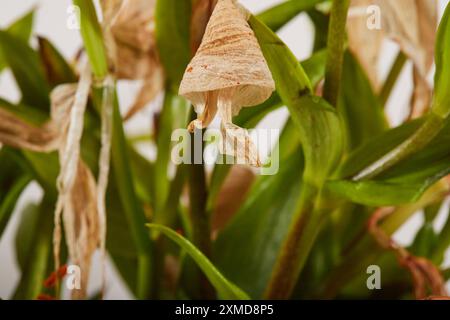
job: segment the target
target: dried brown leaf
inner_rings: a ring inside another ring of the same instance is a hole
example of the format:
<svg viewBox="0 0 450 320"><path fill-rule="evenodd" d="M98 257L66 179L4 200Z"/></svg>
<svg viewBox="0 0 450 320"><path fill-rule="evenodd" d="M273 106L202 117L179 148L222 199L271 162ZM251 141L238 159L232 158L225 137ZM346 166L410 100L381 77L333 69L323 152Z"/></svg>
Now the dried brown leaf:
<svg viewBox="0 0 450 320"><path fill-rule="evenodd" d="M396 255L399 262L399 265L408 270L412 276L414 291L414 295L416 299L424 299L428 297L428 288L434 296L448 296L445 286L445 281L439 269L429 260L423 257L417 257L413 255L404 248L399 245L382 230L378 225L381 220L393 212L393 208L380 208L374 212L368 223L368 230L380 246L385 249L393 251Z"/></svg>
<svg viewBox="0 0 450 320"><path fill-rule="evenodd" d="M156 0L117 0L110 2L106 0L102 1L104 16L104 21L103 25L107 50L115 76L119 79L138 80L143 81L142 88L126 115L124 119L129 119L155 98L164 88L164 74L162 66L160 62L156 45L155 34L154 12L156 4Z"/></svg>
<svg viewBox="0 0 450 320"><path fill-rule="evenodd" d="M81 273L81 288L72 290L72 299L85 299L90 271L92 256L99 245L100 227L97 211L97 193L95 180L89 168L81 161L79 161L75 182L67 200L64 204L63 216L66 239L69 251L69 255L72 263L80 267Z"/></svg>
<svg viewBox="0 0 450 320"><path fill-rule="evenodd" d="M12 113L6 110L0 109L0 143L17 148L22 148L28 150L39 152L50 152L55 150L59 144L59 137L58 133L53 126L46 125L41 128L36 127L20 119Z"/></svg>
<svg viewBox="0 0 450 320"><path fill-rule="evenodd" d="M60 163L60 171L57 182L57 187L59 192L55 210L55 222L53 242L54 247L55 267L58 271L59 262L61 235L61 213L64 218L64 224L69 252L69 256L73 263L79 266L81 270L81 288L73 291L71 296L75 299L85 298L90 269L91 256L99 244L99 217L97 213L96 185L92 174L80 158L80 143L83 130L83 120L92 81L90 66L87 64L82 68L79 82L76 86L72 85L63 85L55 88L51 96L52 103L51 110L53 124L60 129L60 145L58 146Z"/></svg>
<svg viewBox="0 0 450 320"><path fill-rule="evenodd" d="M378 76L378 60L382 44L383 34L381 30L375 29L370 30L367 26L368 20L368 16L366 10L369 6L373 4L375 0L352 0L351 4L355 13L349 15L347 28L348 32L349 44L350 49L355 55L367 74L374 90L378 91L380 87L380 80Z"/></svg>
<svg viewBox="0 0 450 320"><path fill-rule="evenodd" d="M433 64L435 42L438 19L438 0L352 0L352 6L356 13L349 16L348 24L349 44L351 49L355 54L366 72L375 90L378 91L380 86L377 68L381 51L383 37L387 37L399 44L400 48L414 64L413 78L414 82L414 90L411 102L411 117L416 118L424 114L430 105L432 95L430 86L427 81L427 76ZM368 27L369 20L381 18L381 30L375 28L371 30ZM366 9L373 4L379 8L380 18L375 14L369 15Z"/></svg>
<svg viewBox="0 0 450 320"><path fill-rule="evenodd" d="M401 49L414 63L414 79L415 89L413 95L411 113L414 118L421 116L429 107L431 100L431 89L427 81L427 76L432 66L434 55L434 48L438 19L438 2L435 0L398 0L394 1L376 0L382 11L383 29L387 36L395 41L399 44Z"/></svg>
<svg viewBox="0 0 450 320"><path fill-rule="evenodd" d="M0 109L0 142L10 146L38 152L51 152L56 150L60 151L61 171L58 180L59 195L55 213L54 252L57 271L59 267L59 257L61 236L60 215L63 214L66 239L69 250L69 255L72 262L81 268L81 290L73 290L73 298L80 299L85 297L90 268L91 257L99 242L99 223L97 211L96 192L96 184L91 172L79 157L79 142L83 126L83 117L91 82L90 69L87 67L83 70L79 84L67 84L56 87L51 94L51 120L41 127L36 127L29 124L7 111Z"/></svg>

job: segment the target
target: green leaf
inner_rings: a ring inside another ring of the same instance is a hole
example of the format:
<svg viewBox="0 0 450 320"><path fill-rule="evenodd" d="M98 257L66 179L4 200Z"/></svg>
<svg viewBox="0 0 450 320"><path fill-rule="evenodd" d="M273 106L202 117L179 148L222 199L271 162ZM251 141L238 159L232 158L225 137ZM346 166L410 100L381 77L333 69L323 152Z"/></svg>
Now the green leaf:
<svg viewBox="0 0 450 320"><path fill-rule="evenodd" d="M33 203L28 203L24 208L21 213L21 217L20 222L15 235L15 239L16 257L19 268L23 272L26 268L27 259L31 252L33 241L33 235L37 226L39 215L39 204Z"/></svg>
<svg viewBox="0 0 450 320"><path fill-rule="evenodd" d="M351 53L347 52L345 55L343 68L341 93L338 108L339 112L343 119L347 134L347 144L351 151L363 143L386 130L388 126L382 107L378 99L373 92L369 81L367 77L357 61Z"/></svg>
<svg viewBox="0 0 450 320"><path fill-rule="evenodd" d="M339 160L342 147L342 134L340 121L334 109L323 100L318 97L311 96L312 86L303 68L289 49L272 31L255 17L251 17L249 21L258 39L264 55L274 78L279 95L287 106L301 137L305 155L305 179L320 185L325 178Z"/></svg>
<svg viewBox="0 0 450 320"><path fill-rule="evenodd" d="M134 243L138 251L140 276L137 282L138 287L136 290L138 298L146 298L151 296L152 270L150 264L152 249L152 243L145 229L146 217L143 209L139 201L136 193L134 179L130 165L129 149L126 140L121 117L116 96L113 117L113 134L111 155L112 157L112 168L119 193L119 197L132 234Z"/></svg>
<svg viewBox="0 0 450 320"><path fill-rule="evenodd" d="M32 48L28 46L27 42L20 38L4 31L0 31L0 49L2 50L3 56L8 65L11 69L13 74L22 94L22 102L29 105L38 107L44 110L49 110L49 92L50 90L47 84L42 66L40 63L38 55Z"/></svg>
<svg viewBox="0 0 450 320"><path fill-rule="evenodd" d="M265 293L265 298L288 298L292 292L320 228L321 216L324 211L321 199L321 192L324 181L333 171L340 160L343 147L343 134L340 120L335 109L321 98L312 96L312 86L303 69L287 46L266 26L255 17L251 17L249 21L251 26L255 32L276 84L278 93L288 108L302 144L305 160L305 168L303 176L304 187L298 200L296 213L293 218L288 233L279 255L267 289Z"/></svg>
<svg viewBox="0 0 450 320"><path fill-rule="evenodd" d="M329 0L289 0L268 9L257 16L261 21L274 31L278 30L282 27L288 22L300 13L304 11L309 10L313 8L318 4Z"/></svg>
<svg viewBox="0 0 450 320"><path fill-rule="evenodd" d="M28 42L32 32L33 23L34 19L34 9L20 18L11 25L9 27L7 30L12 35L16 36L26 42ZM7 65L0 48L0 74Z"/></svg>
<svg viewBox="0 0 450 320"><path fill-rule="evenodd" d="M370 139L369 141L352 152L342 164L339 169L339 178L350 178L375 161L380 158L390 150L395 148L400 144L419 128L423 124L424 119L413 120L398 127L389 130Z"/></svg>
<svg viewBox="0 0 450 320"><path fill-rule="evenodd" d="M35 108L22 104L13 104L7 101L0 98L0 108L5 110L17 116L21 119L28 123L36 126L44 124L44 122L48 120L48 115L44 112Z"/></svg>
<svg viewBox="0 0 450 320"><path fill-rule="evenodd" d="M47 275L48 264L51 254L51 245L53 222L53 210L54 202L53 198L44 197L42 203L38 206L29 207L24 217L26 224L21 227L17 236L25 236L24 240L17 243L22 249L18 248L19 260L23 268L22 271L22 276L14 294L14 299L36 299L42 288L43 282Z"/></svg>
<svg viewBox="0 0 450 320"><path fill-rule="evenodd" d="M227 277L249 293L252 298L260 299L267 284L283 240L289 228L292 219L297 207L297 199L299 198L303 169L302 153L297 150L293 154L280 160L282 164L278 173L272 176L262 176L256 181L251 189L245 202L232 220L219 235L214 248L214 261ZM290 131L281 140L292 141L295 137Z"/></svg>
<svg viewBox="0 0 450 320"><path fill-rule="evenodd" d="M38 37L39 45L39 52L40 58L44 67L47 80L50 85L54 87L60 84L67 83L73 83L77 81L77 77L71 67L57 50L47 39L42 37Z"/></svg>
<svg viewBox="0 0 450 320"><path fill-rule="evenodd" d="M2 182L0 186L0 239L8 223L10 217L16 205L16 203L22 192L32 179L29 174L23 172L23 166L20 162L19 158L14 156L14 154L8 147L3 147L0 151L0 181Z"/></svg>
<svg viewBox="0 0 450 320"><path fill-rule="evenodd" d="M136 292L137 298L144 299L152 296L152 290L153 278L151 262L152 248L152 243L145 229L146 217L136 192L133 172L130 166L130 162L129 147L126 140L121 116L117 99L117 95L112 100L114 101L111 156L112 164L112 173L119 192L118 192L125 216L129 225L133 239L134 244L138 252L138 277ZM97 78L102 79L108 74L108 67L107 58L100 25L97 18L95 8L92 1L88 0L73 0L74 4L80 8L81 14L81 33L93 72ZM94 103L99 111L102 104L103 93L103 88L95 88L93 93L94 99Z"/></svg>
<svg viewBox="0 0 450 320"><path fill-rule="evenodd" d="M159 53L160 58L165 70L168 80L173 88L174 92L178 92L178 87L191 57L190 39L191 0L158 0L156 4L155 19L156 40L158 45Z"/></svg>
<svg viewBox="0 0 450 320"><path fill-rule="evenodd" d="M416 235L412 244L409 249L409 250L413 255L418 256L429 258L432 254L434 249L438 244L439 239L437 234L434 229L433 223L429 222L425 222L419 230Z"/></svg>
<svg viewBox="0 0 450 320"><path fill-rule="evenodd" d="M13 35L18 37L27 42L28 42L29 39L32 33L33 24L34 20L35 9L34 8L31 10L16 21L12 24L11 24L7 30L7 31Z"/></svg>
<svg viewBox="0 0 450 320"><path fill-rule="evenodd" d="M433 111L443 117L448 117L450 113L450 93L449 89L450 85L450 4L448 4L441 20L436 40L435 57L436 68L435 81L435 89L433 105Z"/></svg>
<svg viewBox="0 0 450 320"><path fill-rule="evenodd" d="M179 245L182 249L186 251L197 264L217 291L221 299L232 300L232 299L245 300L249 299L248 295L224 277L210 261L189 241L171 229L161 225L151 224L146 224L150 228L161 232L166 236Z"/></svg>
<svg viewBox="0 0 450 320"><path fill-rule="evenodd" d="M447 89L450 83L450 72L448 72L450 61L448 57L450 56L450 42L449 38L450 32L450 6L449 4L440 23L436 45L436 63L435 92L431 109L422 125L410 136L394 149L391 150L382 157L364 169L355 176L355 180L363 180L375 177L416 153L423 149L440 133L448 121L450 113L450 94Z"/></svg>
<svg viewBox="0 0 450 320"><path fill-rule="evenodd" d="M438 238L434 247L433 246L432 255L432 260L438 265L440 265L443 261L445 257L445 255L447 251L450 246L450 214L448 214L447 219L443 227L439 233ZM449 211L448 208L447 211Z"/></svg>
<svg viewBox="0 0 450 320"><path fill-rule="evenodd" d="M250 16L249 23L255 33L273 76L275 80L277 90L285 104L290 105L301 96L310 93L312 89L311 83L301 65L287 46L280 40L276 34L254 16ZM285 79L296 79L293 81L289 81ZM286 70L288 70L288 74L285 74Z"/></svg>
<svg viewBox="0 0 450 320"><path fill-rule="evenodd" d="M156 139L157 149L157 158L155 162L154 178L155 204L156 215L159 215L161 210L165 207L170 187L170 180L168 176L168 170L171 157L172 145L171 139L172 133L175 128L186 127L186 123L180 123L179 127L174 123L185 115L190 107L186 100L167 91L161 115L160 113Z"/></svg>
<svg viewBox="0 0 450 320"><path fill-rule="evenodd" d="M407 159L398 163L373 179L356 181L350 177L356 172L374 159L400 142L424 122L420 119L390 130L374 139L354 152L341 167L340 175L348 179L329 181L326 186L336 194L357 203L373 206L384 206L404 204L417 201L428 188L441 178L450 173L450 150L441 146L450 145L450 122L446 125L439 135L418 153L412 155Z"/></svg>
<svg viewBox="0 0 450 320"><path fill-rule="evenodd" d="M81 33L86 51L89 58L92 69L95 76L101 79L108 73L108 65L106 51L103 41L101 28L98 22L94 3L90 0L73 0L73 3L80 8L80 21Z"/></svg>

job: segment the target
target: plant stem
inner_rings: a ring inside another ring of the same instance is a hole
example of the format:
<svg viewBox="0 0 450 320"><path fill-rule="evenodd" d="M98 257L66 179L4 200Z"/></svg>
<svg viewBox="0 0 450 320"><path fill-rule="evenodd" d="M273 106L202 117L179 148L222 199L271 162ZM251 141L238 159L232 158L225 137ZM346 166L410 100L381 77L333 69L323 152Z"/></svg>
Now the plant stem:
<svg viewBox="0 0 450 320"><path fill-rule="evenodd" d="M302 190L302 194L300 202L300 209L294 218L288 233L286 240L283 244L281 251L276 263L264 296L265 299L288 299L292 293L314 242L319 232L322 219L321 198L317 188L313 186L309 186L305 185Z"/></svg>
<svg viewBox="0 0 450 320"><path fill-rule="evenodd" d="M211 257L211 247L212 249L210 220L207 211L207 204L208 194L206 184L205 170L203 162L203 159L196 159L199 155L202 156L202 150L196 150L195 141L203 141L202 136L202 130L196 130L191 136L191 164L188 169L189 181L190 216L192 229L192 236L193 244L197 246L206 257ZM214 295L212 289L206 277L203 274L200 279L201 285L201 293L202 297L210 298ZM201 160L200 162L194 160Z"/></svg>
<svg viewBox="0 0 450 320"><path fill-rule="evenodd" d="M401 50L397 56L393 64L379 95L379 98L383 106L385 106L389 98L399 76L407 60L406 56Z"/></svg>
<svg viewBox="0 0 450 320"><path fill-rule="evenodd" d="M331 11L329 28L327 46L327 61L325 74L324 97L331 105L336 107L339 94L342 70L344 56L346 33L345 27L346 27L347 16L350 0L333 0Z"/></svg>

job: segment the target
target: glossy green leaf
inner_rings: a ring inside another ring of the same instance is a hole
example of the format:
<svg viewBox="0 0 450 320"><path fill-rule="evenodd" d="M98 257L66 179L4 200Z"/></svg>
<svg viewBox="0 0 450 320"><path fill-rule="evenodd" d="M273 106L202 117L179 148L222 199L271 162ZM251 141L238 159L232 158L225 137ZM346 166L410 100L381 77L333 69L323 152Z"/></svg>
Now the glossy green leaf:
<svg viewBox="0 0 450 320"><path fill-rule="evenodd" d="M404 204L416 201L421 197L425 190L441 178L450 173L450 149L441 147L450 144L450 123L445 127L437 137L418 153L414 154L381 174L374 179L355 181L351 179L352 174L376 157L400 142L419 126L424 120L418 120L388 131L368 143L354 152L343 165L340 172L341 176L351 177L345 180L328 181L327 187L337 194L354 202L374 206L384 206Z"/></svg>
<svg viewBox="0 0 450 320"><path fill-rule="evenodd" d="M191 0L158 0L156 5L155 18L155 22L156 38L160 55L161 61L164 66L168 80L176 92L183 76L185 70L191 58L190 39Z"/></svg>
<svg viewBox="0 0 450 320"><path fill-rule="evenodd" d="M44 110L49 110L49 88L45 79L44 72L37 53L32 48L28 46L27 42L20 38L4 31L0 31L0 49L2 50L3 56L8 66L11 70L19 87L22 94L22 101L26 104L38 107Z"/></svg>
<svg viewBox="0 0 450 320"><path fill-rule="evenodd" d="M272 7L263 12L258 15L258 18L271 29L275 32L296 16L302 12L314 8L318 4L329 0L288 0Z"/></svg>
<svg viewBox="0 0 450 320"><path fill-rule="evenodd" d="M220 298L229 300L232 299L245 300L249 299L248 295L224 277L210 261L189 241L171 229L161 225L151 224L147 224L148 228L161 232L166 236L179 245L182 249L186 251L189 255L197 264L217 291Z"/></svg>

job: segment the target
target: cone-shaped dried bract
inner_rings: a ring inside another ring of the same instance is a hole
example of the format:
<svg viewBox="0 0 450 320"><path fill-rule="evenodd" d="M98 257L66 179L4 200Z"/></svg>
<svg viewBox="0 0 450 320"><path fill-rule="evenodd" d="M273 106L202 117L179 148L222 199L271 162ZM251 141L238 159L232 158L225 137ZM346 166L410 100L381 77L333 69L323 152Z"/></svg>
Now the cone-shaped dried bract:
<svg viewBox="0 0 450 320"><path fill-rule="evenodd" d="M208 127L218 110L222 119L223 143L223 153L243 158L246 163L259 165L257 152L246 131L232 124L232 116L236 115L242 107L258 105L268 99L275 88L275 85L268 67L255 36L247 22L244 10L234 0L219 0L208 24L201 44L195 56L187 68L180 87L180 94L186 97L194 104L199 117L189 125L190 130Z"/></svg>

